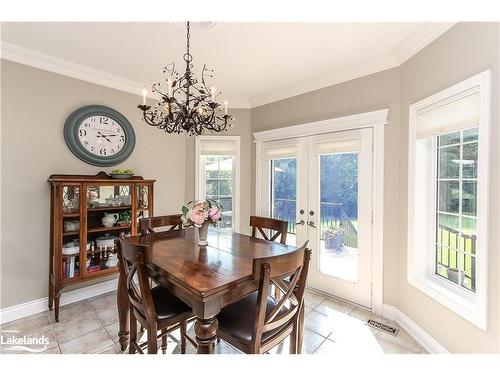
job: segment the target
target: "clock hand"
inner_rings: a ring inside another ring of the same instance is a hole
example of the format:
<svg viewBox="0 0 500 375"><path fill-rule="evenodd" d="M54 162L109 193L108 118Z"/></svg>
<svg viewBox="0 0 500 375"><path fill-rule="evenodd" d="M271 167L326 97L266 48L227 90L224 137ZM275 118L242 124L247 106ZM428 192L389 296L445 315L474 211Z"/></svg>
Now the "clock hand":
<svg viewBox="0 0 500 375"><path fill-rule="evenodd" d="M108 136L104 135L98 131L98 134L100 134L96 137L99 137L99 135L104 138L109 142L111 143L111 141L106 137Z"/></svg>

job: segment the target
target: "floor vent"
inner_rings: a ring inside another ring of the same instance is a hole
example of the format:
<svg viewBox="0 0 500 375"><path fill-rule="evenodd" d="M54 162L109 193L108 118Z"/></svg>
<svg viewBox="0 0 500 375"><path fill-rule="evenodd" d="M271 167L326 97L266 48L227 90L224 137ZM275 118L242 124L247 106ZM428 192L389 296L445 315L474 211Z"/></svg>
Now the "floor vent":
<svg viewBox="0 0 500 375"><path fill-rule="evenodd" d="M394 336L397 336L400 330L375 320L369 319L366 324L371 327L385 332L390 334Z"/></svg>

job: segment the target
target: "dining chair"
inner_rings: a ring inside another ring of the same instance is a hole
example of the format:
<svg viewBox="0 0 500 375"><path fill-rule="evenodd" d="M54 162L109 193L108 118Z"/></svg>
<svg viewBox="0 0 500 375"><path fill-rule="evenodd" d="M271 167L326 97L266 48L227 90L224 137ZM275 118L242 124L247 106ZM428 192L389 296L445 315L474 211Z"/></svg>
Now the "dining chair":
<svg viewBox="0 0 500 375"><path fill-rule="evenodd" d="M257 237L257 229L265 240L271 241L275 241L280 236L280 243L286 244L287 230L288 226L288 222L281 220L272 218L257 216L250 216L250 225L252 228L252 237ZM266 229L271 231L269 235L265 231Z"/></svg>
<svg viewBox="0 0 500 375"><path fill-rule="evenodd" d="M259 280L259 286L258 290L222 309L218 316L218 336L236 348L248 354L260 354L266 352L290 336L290 353L300 353L303 334L303 317L304 293L311 254L311 250L307 249L307 241L302 247L291 253L270 257L254 259L253 264L253 278ZM269 294L269 287L272 283L281 290L282 296L278 299Z"/></svg>
<svg viewBox="0 0 500 375"><path fill-rule="evenodd" d="M126 240L124 232L119 239L118 251L120 262L119 267L126 281L126 285L130 306L130 338L129 353L133 355L136 351L142 354L147 346L147 354L156 354L158 350L158 340L161 339L161 351L166 354L167 344L167 334L180 327L181 339L181 351L184 355L186 348L186 340L188 340L196 347L196 342L187 335L187 320L194 316L190 307L167 290L161 286L150 287L150 279L146 265L148 261L148 246L132 244ZM147 330L147 341L142 344L138 344L137 322ZM138 283L133 280L136 276Z"/></svg>
<svg viewBox="0 0 500 375"><path fill-rule="evenodd" d="M139 230L142 235L146 235L155 232L154 228L164 227L168 227L166 231L178 230L182 229L182 225L181 214L174 214L176 215L155 216L157 217L141 218L139 221Z"/></svg>

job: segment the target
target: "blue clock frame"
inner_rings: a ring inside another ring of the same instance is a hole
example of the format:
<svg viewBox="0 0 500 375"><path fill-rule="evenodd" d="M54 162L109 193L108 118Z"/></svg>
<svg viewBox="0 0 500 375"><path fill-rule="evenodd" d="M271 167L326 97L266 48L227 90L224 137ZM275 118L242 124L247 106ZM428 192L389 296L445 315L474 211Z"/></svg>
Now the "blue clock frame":
<svg viewBox="0 0 500 375"><path fill-rule="evenodd" d="M116 165L124 161L130 156L134 149L136 140L134 130L127 118L117 111L109 107L98 105L90 105L75 110L67 119L64 126L64 138L67 145L71 152L81 160L89 164L96 166L107 167ZM78 131L80 124L87 118L93 116L105 116L111 118L122 127L125 135L125 144L121 151L111 156L101 156L95 155L86 150L79 140Z"/></svg>

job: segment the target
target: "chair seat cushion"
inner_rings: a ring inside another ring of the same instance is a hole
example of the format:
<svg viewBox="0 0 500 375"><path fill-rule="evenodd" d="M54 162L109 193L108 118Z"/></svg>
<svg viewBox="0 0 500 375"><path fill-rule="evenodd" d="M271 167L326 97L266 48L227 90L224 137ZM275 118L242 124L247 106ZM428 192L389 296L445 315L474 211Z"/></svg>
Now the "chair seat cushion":
<svg viewBox="0 0 500 375"><path fill-rule="evenodd" d="M218 321L218 330L221 334L232 337L246 344L251 341L255 323L258 292L254 292L242 299L222 309L217 317ZM271 296L268 296L266 314L266 318L270 315L274 308L279 302ZM262 341L266 340L280 331L289 326L290 324L262 333ZM278 315L278 317L285 314L290 310L283 306Z"/></svg>
<svg viewBox="0 0 500 375"><path fill-rule="evenodd" d="M191 308L186 304L166 289L160 286L157 286L153 288L152 287L151 291L153 302L157 316L159 320L164 319L168 319L185 313L191 311Z"/></svg>

